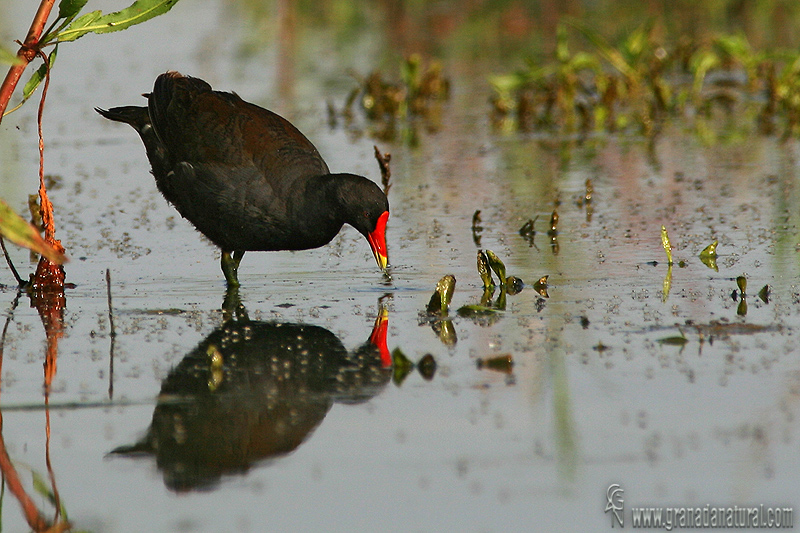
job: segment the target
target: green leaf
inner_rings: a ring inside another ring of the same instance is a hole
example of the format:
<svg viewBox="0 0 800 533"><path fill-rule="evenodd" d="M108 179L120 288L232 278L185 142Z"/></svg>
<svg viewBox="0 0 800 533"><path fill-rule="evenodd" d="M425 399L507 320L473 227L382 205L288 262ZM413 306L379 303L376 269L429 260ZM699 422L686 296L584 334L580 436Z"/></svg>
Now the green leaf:
<svg viewBox="0 0 800 533"><path fill-rule="evenodd" d="M494 252L490 250L486 250L486 254L488 261L489 265L498 277L499 279L499 283L501 287L505 286L506 278L506 270L504 264Z"/></svg>
<svg viewBox="0 0 800 533"><path fill-rule="evenodd" d="M477 269L482 280L484 289L493 289L495 285L492 278L488 259L483 251L479 250L477 254Z"/></svg>
<svg viewBox="0 0 800 533"><path fill-rule="evenodd" d="M0 63L9 64L13 65L18 63L19 60L14 53L4 48L0 47Z"/></svg>
<svg viewBox="0 0 800 533"><path fill-rule="evenodd" d="M98 19L102 17L102 12L98 10L87 13L73 21L67 28L56 35L57 42L64 42L73 41L86 34L92 31L91 27Z"/></svg>
<svg viewBox="0 0 800 533"><path fill-rule="evenodd" d="M0 233L4 237L18 245L32 250L41 254L48 258L52 262L60 264L66 261L64 255L58 252L43 240L38 231L13 211L4 201L0 200Z"/></svg>
<svg viewBox="0 0 800 533"><path fill-rule="evenodd" d="M106 26L96 29L91 29L96 33L106 33L120 30L146 21L157 16L167 12L179 1L177 0L137 0L129 7L118 12L113 13L104 16L95 23Z"/></svg>
<svg viewBox="0 0 800 533"><path fill-rule="evenodd" d="M718 241L716 240L701 251L700 256L701 258L705 257L714 258L718 255L716 251L718 245Z"/></svg>
<svg viewBox="0 0 800 533"><path fill-rule="evenodd" d="M54 494L41 475L34 471L32 473L33 483L33 487L36 492L50 501L50 503L55 503L55 498Z"/></svg>
<svg viewBox="0 0 800 533"><path fill-rule="evenodd" d="M76 16L89 0L62 0L59 4L59 13L58 15L59 19L70 19Z"/></svg>
<svg viewBox="0 0 800 533"><path fill-rule="evenodd" d="M43 62L41 66L35 71L23 88L23 100L29 99L32 94L44 79L48 69L48 65ZM57 55L57 45L48 57L49 67L52 69Z"/></svg>
<svg viewBox="0 0 800 533"><path fill-rule="evenodd" d="M179 0L137 0L124 10L104 15L99 11L92 12L77 19L66 29L58 34L58 41L72 41L90 32L97 33L107 33L122 30L168 12Z"/></svg>
<svg viewBox="0 0 800 533"><path fill-rule="evenodd" d="M47 64L43 62L41 66L36 70L22 89L22 97L24 101L30 98L33 93L47 74ZM58 46L56 46L47 58L51 69L56 61L56 57L58 54Z"/></svg>

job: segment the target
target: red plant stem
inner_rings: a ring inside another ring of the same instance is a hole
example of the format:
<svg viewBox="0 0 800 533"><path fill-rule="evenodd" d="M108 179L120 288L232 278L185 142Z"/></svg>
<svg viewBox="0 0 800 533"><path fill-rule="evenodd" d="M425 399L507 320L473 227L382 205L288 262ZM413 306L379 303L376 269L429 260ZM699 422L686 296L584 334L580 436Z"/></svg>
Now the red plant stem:
<svg viewBox="0 0 800 533"><path fill-rule="evenodd" d="M37 56L39 40L51 11L56 0L42 0L33 20L24 42L17 53L17 57L21 62L11 66L0 88L0 123L13 93L23 73L29 64Z"/></svg>
<svg viewBox="0 0 800 533"><path fill-rule="evenodd" d="M37 122L38 126L39 169L40 187L39 185L40 208L45 235L45 241L58 250L64 250L55 239L55 228L52 204L49 200L46 190L44 179L44 143L42 127L42 121L45 101L50 80L49 59L41 50L39 54L43 57L45 65L49 65L44 81L44 85L38 110Z"/></svg>

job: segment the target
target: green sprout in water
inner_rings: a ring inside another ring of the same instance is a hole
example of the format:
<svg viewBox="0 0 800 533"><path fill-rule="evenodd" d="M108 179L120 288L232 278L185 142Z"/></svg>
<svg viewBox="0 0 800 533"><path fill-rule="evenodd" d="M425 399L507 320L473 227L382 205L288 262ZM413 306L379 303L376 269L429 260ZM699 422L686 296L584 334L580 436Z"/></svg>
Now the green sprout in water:
<svg viewBox="0 0 800 533"><path fill-rule="evenodd" d="M483 251L479 250L477 254L477 269L482 281L484 290L493 290L495 286L491 274L489 261L486 254Z"/></svg>
<svg viewBox="0 0 800 533"><path fill-rule="evenodd" d="M667 256L667 261L669 265L673 264L672 250L672 246L670 241L666 227L663 224L661 227L661 241Z"/></svg>
<svg viewBox="0 0 800 533"><path fill-rule="evenodd" d="M766 304L770 303L769 302L770 294L770 285L766 285L759 291L758 295L761 300Z"/></svg>
<svg viewBox="0 0 800 533"><path fill-rule="evenodd" d="M717 256L717 248L718 242L716 239L715 241L702 250L699 255L700 261L708 267L718 272L718 267L716 262Z"/></svg>
<svg viewBox="0 0 800 533"><path fill-rule="evenodd" d="M456 282L456 278L452 275L447 275L440 279L436 286L435 290L427 306L427 313L430 315L439 315L446 316L448 312L449 306L452 299Z"/></svg>
<svg viewBox="0 0 800 533"><path fill-rule="evenodd" d="M498 277L500 286L504 288L506 281L506 269L504 264L494 252L490 250L486 250L486 256L488 260L488 264Z"/></svg>
<svg viewBox="0 0 800 533"><path fill-rule="evenodd" d="M747 281L746 277L742 275L736 278L736 282L742 297L743 299L746 295Z"/></svg>

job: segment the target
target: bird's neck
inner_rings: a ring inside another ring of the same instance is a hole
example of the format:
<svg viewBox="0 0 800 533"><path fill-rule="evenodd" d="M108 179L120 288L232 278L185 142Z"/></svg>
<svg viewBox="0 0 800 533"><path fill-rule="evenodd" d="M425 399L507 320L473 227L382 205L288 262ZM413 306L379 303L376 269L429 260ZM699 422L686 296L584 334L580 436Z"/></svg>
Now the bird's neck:
<svg viewBox="0 0 800 533"><path fill-rule="evenodd" d="M295 212L294 220L301 220L305 222L302 228L294 228L297 232L306 234L310 238L323 244L330 242L341 229L346 220L340 208L340 196L338 192L339 183L332 175L324 175L307 179L305 187L295 188L295 196L289 208L291 212Z"/></svg>

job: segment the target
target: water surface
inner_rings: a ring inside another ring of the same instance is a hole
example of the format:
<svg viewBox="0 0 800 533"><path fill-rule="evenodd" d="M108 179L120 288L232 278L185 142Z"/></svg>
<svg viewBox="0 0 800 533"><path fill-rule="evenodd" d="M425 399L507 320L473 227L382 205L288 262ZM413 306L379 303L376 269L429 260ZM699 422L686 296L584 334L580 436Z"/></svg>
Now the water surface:
<svg viewBox="0 0 800 533"><path fill-rule="evenodd" d="M46 345L41 319L24 296L10 318L2 362L3 438L11 459L29 488L32 472L47 479L45 427L49 415L49 457L62 506L77 529L95 531L474 531L597 530L611 526L604 509L608 485L621 483L627 505L798 505L798 348L797 143L765 136L706 145L682 125L671 125L650 145L639 137L619 135L577 139L494 132L489 121L487 67L478 60L448 64L454 88L435 134L421 128L419 144L377 143L392 154L391 216L388 234L392 281L377 272L364 239L349 227L326 248L298 253L247 253L240 268L241 298L251 324L236 335L269 340L288 328L325 347L324 365L297 378L300 361L262 346L220 380L203 357L223 348L225 289L217 252L158 195L141 145L133 130L101 119L92 107L135 104L163 70L176 69L282 113L309 136L334 170L360 173L380 181L368 125L329 128L325 102L343 103L353 85L345 70L395 65L373 12L351 39L339 40L331 30L301 31L293 55L273 42L278 29L271 20L259 41L228 2L182 2L170 14L130 31L82 39L61 49L45 115L46 171L60 178L50 192L61 238L70 256L64 338L59 341L57 373L45 409L42 368ZM437 281L447 273L458 279L452 308L479 303L483 291L474 263L478 248L494 250L527 287L492 318L463 318L451 311L453 337L442 339L423 312ZM0 127L2 194L20 213L36 184L35 106L29 104ZM388 350L400 349L413 364L430 353L438 365L431 380L414 370L398 385L368 342L382 308L388 312ZM205 445L179 461L145 447L151 426L177 442L205 433ZM2 35L16 37L32 15L24 5L2 1ZM16 501L7 493L3 500L3 526L11 532L27 528ZM478 367L479 359L510 355L514 364L506 372ZM668 227L677 263L669 270L660 240L660 226ZM718 271L705 266L697 254L718 239ZM116 337L111 341L105 271L110 271ZM747 314L741 313L735 277L747 276ZM538 216L533 245L517 233L524 222ZM11 251L21 270L32 270L26 251ZM546 230L554 208L560 216L554 243ZM548 298L541 297L531 285L548 274ZM481 209L480 245L472 231L473 213ZM17 292L8 287L0 294L9 310ZM30 488L40 508L52 513L46 499ZM588 179L594 188L590 205L582 201ZM767 303L756 295L765 284L771 287Z"/></svg>

